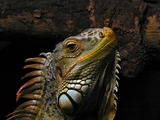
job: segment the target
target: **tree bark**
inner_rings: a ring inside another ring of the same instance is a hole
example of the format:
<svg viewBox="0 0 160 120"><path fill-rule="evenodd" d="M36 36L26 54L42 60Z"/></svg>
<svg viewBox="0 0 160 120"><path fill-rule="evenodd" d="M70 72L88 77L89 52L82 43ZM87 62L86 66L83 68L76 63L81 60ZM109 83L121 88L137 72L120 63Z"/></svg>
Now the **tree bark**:
<svg viewBox="0 0 160 120"><path fill-rule="evenodd" d="M131 1L126 0L120 1L122 0L83 0L64 0L66 1L58 0L34 0L30 1L14 0L10 1L6 0L0 1L0 12L1 10L0 19L0 33L9 35L18 34L23 34L29 36L49 37L53 37L53 39L55 35L63 36L67 36L74 35L89 27L101 27L108 26L112 28L117 34L117 38L119 42L119 50L121 55L122 61L121 65L122 69L121 73L125 76L130 77L135 77L142 69L146 61L147 55L153 48L159 51L155 54L158 55L160 50L160 3L156 0L129 0ZM0 40L3 41L3 39Z"/></svg>

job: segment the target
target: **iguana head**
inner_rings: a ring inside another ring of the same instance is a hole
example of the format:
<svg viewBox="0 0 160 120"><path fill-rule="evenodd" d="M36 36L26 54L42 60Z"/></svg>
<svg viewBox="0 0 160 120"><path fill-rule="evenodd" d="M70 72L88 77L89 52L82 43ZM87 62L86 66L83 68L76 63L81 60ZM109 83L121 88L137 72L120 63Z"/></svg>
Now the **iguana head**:
<svg viewBox="0 0 160 120"><path fill-rule="evenodd" d="M23 120L25 119L30 120L68 120L77 119L77 117L87 115L97 111L96 116L100 116L99 117L94 118L100 120L103 118L106 120L111 120L114 116L115 111L114 102L114 90L117 90L115 76L117 63L117 59L116 59L118 55L116 50L117 42L116 37L113 31L107 27L102 28L91 28L84 31L80 34L66 38L64 41L60 42L52 52L44 53L40 54L40 57L26 59L27 66L26 64L23 69L28 69L33 71L26 74L21 78L29 80L17 91L17 100L20 98L26 98L30 100L28 100L17 107L14 112L8 115L8 120L16 120L14 119Z"/></svg>
<svg viewBox="0 0 160 120"><path fill-rule="evenodd" d="M114 60L114 56L115 54L117 41L114 33L110 28L106 27L102 28L95 29L93 28L86 30L80 34L75 36L72 36L66 39L61 43L57 45L54 54L55 59L53 67L54 71L57 71L56 77L58 81L58 86L57 99L59 108L63 111L68 114L72 114L78 112L83 109L84 105L88 103L87 102L91 96L92 92L94 92L96 86L98 81L104 70L106 65L108 64L110 60Z"/></svg>

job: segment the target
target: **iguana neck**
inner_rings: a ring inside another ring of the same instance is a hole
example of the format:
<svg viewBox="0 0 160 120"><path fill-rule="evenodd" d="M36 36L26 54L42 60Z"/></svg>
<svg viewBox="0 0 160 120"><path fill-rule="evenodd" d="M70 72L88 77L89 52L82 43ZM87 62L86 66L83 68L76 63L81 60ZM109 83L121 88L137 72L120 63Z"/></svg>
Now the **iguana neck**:
<svg viewBox="0 0 160 120"><path fill-rule="evenodd" d="M50 62L47 66L46 64L46 73L45 82L43 90L44 92L42 98L43 98L40 104L41 109L40 109L39 113L36 118L36 120L64 120L65 118L65 117L59 109L57 103L56 93L57 89L57 82L54 78L53 80L54 76L52 75L54 75L52 67L52 65Z"/></svg>

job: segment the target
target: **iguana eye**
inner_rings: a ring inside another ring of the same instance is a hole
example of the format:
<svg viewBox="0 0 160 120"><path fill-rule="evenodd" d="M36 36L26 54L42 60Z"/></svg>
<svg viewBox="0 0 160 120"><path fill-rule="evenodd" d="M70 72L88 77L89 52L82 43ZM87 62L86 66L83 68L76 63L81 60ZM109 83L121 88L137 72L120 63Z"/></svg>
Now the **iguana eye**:
<svg viewBox="0 0 160 120"><path fill-rule="evenodd" d="M64 57L68 58L72 58L76 57L81 54L83 48L82 43L83 42L75 38L71 39L67 39L64 43L63 46L64 44L64 56L62 57L66 58Z"/></svg>
<svg viewBox="0 0 160 120"><path fill-rule="evenodd" d="M71 52L74 52L78 50L78 45L74 42L68 42L66 45L67 50Z"/></svg>
<svg viewBox="0 0 160 120"><path fill-rule="evenodd" d="M99 33L99 37L102 38L106 37L105 36L103 32L101 30Z"/></svg>

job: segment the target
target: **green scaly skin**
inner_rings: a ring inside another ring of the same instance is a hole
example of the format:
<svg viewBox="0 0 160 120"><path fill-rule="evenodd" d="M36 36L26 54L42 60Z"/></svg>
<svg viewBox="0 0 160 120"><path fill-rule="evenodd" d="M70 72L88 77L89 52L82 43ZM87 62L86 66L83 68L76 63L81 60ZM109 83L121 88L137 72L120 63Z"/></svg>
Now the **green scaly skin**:
<svg viewBox="0 0 160 120"><path fill-rule="evenodd" d="M113 120L116 112L116 99L115 91L117 91L118 82L116 80L118 71L119 65L118 66L119 55L117 51L117 42L115 34L110 28L106 27L102 28L91 28L84 31L80 34L66 38L63 42L59 43L53 51L52 53L41 53L40 57L30 58L26 60L27 65L24 66L24 69L29 69L33 70L21 78L29 80L18 90L17 95L17 102L21 98L26 98L27 100L15 109L15 111L8 115L8 120L74 120Z"/></svg>

